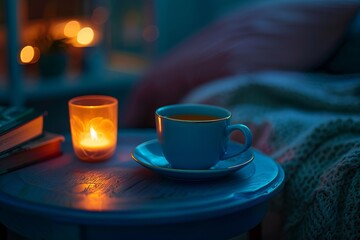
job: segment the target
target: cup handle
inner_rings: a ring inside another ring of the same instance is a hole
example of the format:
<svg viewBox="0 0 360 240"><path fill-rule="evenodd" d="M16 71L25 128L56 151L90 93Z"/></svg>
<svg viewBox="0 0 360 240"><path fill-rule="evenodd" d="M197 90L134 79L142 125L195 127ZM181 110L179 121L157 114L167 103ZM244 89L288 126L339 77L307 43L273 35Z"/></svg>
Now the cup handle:
<svg viewBox="0 0 360 240"><path fill-rule="evenodd" d="M237 130L242 132L244 136L245 141L241 148L230 152L226 152L226 153L222 158L222 159L226 159L237 156L238 155L244 152L249 149L252 145L253 138L250 130L246 125L240 124L235 124L233 125L229 125L226 129L226 133L228 137L232 132Z"/></svg>

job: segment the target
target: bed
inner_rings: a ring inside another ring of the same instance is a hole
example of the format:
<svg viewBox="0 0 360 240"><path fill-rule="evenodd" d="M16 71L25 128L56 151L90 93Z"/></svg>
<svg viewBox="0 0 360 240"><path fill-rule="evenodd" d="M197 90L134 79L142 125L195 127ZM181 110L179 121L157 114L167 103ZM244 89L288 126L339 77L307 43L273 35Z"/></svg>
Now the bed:
<svg viewBox="0 0 360 240"><path fill-rule="evenodd" d="M269 214L263 222L264 239L360 239L360 53L360 2L348 0L343 1L337 0L330 1L316 0L267 3L236 11L225 16L190 38L172 51L163 59L155 64L134 89L128 101L123 124L127 127L154 127L153 113L156 108L163 105L184 102L213 104L228 108L233 114L233 122L246 123L254 134L254 147L272 157L283 166L286 176L286 181L284 189L280 196L272 202ZM242 141L241 136L233 135L234 140Z"/></svg>

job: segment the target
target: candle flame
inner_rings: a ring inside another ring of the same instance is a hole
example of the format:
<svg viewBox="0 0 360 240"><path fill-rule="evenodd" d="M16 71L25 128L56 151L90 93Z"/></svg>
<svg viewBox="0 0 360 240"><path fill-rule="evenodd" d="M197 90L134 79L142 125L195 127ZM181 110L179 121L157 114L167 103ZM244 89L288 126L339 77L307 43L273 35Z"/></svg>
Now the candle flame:
<svg viewBox="0 0 360 240"><path fill-rule="evenodd" d="M92 128L94 127L90 127L90 135L92 140L96 141L98 138L96 131Z"/></svg>

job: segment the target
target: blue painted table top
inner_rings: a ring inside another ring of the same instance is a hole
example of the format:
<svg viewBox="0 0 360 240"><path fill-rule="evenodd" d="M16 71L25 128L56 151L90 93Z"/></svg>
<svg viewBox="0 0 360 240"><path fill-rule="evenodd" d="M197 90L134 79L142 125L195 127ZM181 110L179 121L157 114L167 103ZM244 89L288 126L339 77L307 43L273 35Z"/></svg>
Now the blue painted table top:
<svg viewBox="0 0 360 240"><path fill-rule="evenodd" d="M155 132L151 131L143 132L127 132L119 134L117 151L115 155L106 162L98 163L87 163L79 161L72 152L71 141L68 136L63 146L64 152L62 156L0 176L0 220L3 222L11 216L15 218L6 225L16 222L17 212L30 217L36 216L58 222L87 225L126 226L137 226L153 224L167 224L201 220L219 217L236 212L241 212L265 203L281 189L284 179L284 173L281 167L270 158L253 149L255 157L252 163L227 177L209 181L182 181L165 178L141 166L132 159L130 154L138 144L156 137ZM26 227L25 222L22 227Z"/></svg>

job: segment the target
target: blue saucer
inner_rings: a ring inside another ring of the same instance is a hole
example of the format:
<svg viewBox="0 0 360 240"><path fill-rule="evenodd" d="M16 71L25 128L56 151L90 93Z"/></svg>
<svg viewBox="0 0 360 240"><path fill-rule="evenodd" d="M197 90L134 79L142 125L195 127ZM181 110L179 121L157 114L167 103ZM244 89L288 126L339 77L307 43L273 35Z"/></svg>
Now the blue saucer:
<svg viewBox="0 0 360 240"><path fill-rule="evenodd" d="M203 170L195 170L175 169L171 167L171 166L163 155L162 151L157 139L154 139L143 143L137 146L131 155L134 160L143 166L155 172L164 176L178 179L191 180L206 180L214 178L222 177L235 172L244 167L253 161L254 156L251 150L248 150L238 156L234 157L224 160L220 161L214 166L209 169ZM236 148L239 143L231 142L229 144L229 148Z"/></svg>

